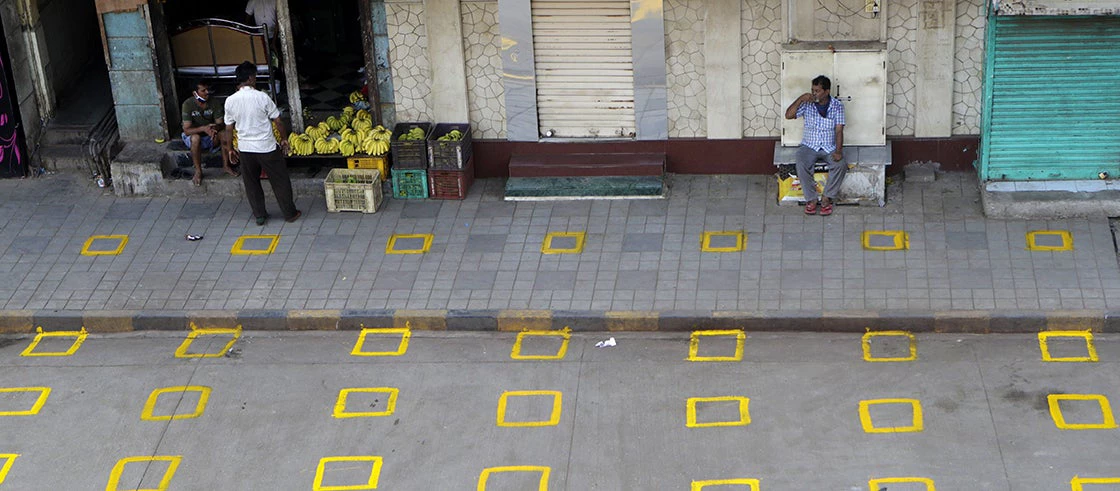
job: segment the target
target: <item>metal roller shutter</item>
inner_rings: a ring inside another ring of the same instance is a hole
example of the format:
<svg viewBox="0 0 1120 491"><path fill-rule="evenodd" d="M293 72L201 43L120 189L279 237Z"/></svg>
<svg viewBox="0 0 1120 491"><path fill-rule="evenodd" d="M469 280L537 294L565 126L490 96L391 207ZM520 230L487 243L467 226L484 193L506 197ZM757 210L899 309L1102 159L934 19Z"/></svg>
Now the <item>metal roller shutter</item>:
<svg viewBox="0 0 1120 491"><path fill-rule="evenodd" d="M607 138L634 137L635 131L633 65L631 47L631 17L629 0L531 0L538 117L541 135L563 138Z"/></svg>
<svg viewBox="0 0 1120 491"><path fill-rule="evenodd" d="M1043 17L995 16L993 20L986 83L986 114L982 146L982 175L988 180L1096 179L1100 171L1108 172L1113 178L1120 177L1120 100L1116 93L1120 84L1120 17Z"/></svg>

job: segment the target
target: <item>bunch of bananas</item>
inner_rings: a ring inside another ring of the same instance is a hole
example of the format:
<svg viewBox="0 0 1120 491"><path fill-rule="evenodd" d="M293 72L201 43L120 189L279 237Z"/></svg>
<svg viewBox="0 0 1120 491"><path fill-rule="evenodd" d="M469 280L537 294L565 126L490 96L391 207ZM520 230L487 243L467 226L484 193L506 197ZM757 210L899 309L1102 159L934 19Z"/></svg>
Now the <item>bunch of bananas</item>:
<svg viewBox="0 0 1120 491"><path fill-rule="evenodd" d="M339 141L331 139L317 139L314 143L314 149L316 154L326 155L338 153L339 151Z"/></svg>
<svg viewBox="0 0 1120 491"><path fill-rule="evenodd" d="M391 138L391 132L385 128L381 125L378 125L372 129L374 139L385 141L389 141Z"/></svg>
<svg viewBox="0 0 1120 491"><path fill-rule="evenodd" d="M344 125L340 119L334 116L330 116L321 124L325 124L328 127L329 131L339 131Z"/></svg>
<svg viewBox="0 0 1120 491"><path fill-rule="evenodd" d="M356 149L355 145L352 141L348 140L343 140L338 143L338 150L340 154L344 157L348 157L352 156L356 153Z"/></svg>
<svg viewBox="0 0 1120 491"><path fill-rule="evenodd" d="M293 155L303 156L310 155L315 152L314 144L314 140L306 134L302 134L292 133L288 139L291 151Z"/></svg>
<svg viewBox="0 0 1120 491"><path fill-rule="evenodd" d="M367 101L366 97L362 94L360 90L355 90L349 94L349 102L352 104L362 101Z"/></svg>
<svg viewBox="0 0 1120 491"><path fill-rule="evenodd" d="M424 140L426 135L423 129L419 127L415 127L406 133L401 134L398 138L398 141L413 141Z"/></svg>
<svg viewBox="0 0 1120 491"><path fill-rule="evenodd" d="M324 139L330 134L330 130L325 125L325 123L321 123L317 126L307 126L304 133L313 139L312 140Z"/></svg>
<svg viewBox="0 0 1120 491"><path fill-rule="evenodd" d="M461 131L457 129L454 129L442 136L437 138L438 141L462 141L463 135Z"/></svg>

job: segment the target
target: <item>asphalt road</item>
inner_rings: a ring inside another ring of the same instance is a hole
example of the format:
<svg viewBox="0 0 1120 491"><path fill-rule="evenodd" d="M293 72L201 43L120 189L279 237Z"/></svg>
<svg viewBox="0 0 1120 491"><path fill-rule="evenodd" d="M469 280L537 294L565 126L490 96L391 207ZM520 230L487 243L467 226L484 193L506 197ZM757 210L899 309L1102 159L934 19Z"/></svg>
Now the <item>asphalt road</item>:
<svg viewBox="0 0 1120 491"><path fill-rule="evenodd" d="M359 332L245 332L227 349L231 334L204 333L184 347L184 333L147 332L124 335L91 335L69 356L77 336L44 338L31 350L32 336L0 336L0 491L137 489L206 490L711 490L929 490L1120 490L1120 433L1104 406L1120 404L1120 336L1056 337L1046 343L1051 358L1096 357L1096 362L1045 362L1037 335L916 335L914 361L905 335L872 337L865 355L859 334L748 333L736 359L736 335L702 336L691 346L689 333L615 333L616 347L594 347L613 334L528 335L518 344L516 333L413 332L404 344L400 332L370 332L359 344Z"/></svg>

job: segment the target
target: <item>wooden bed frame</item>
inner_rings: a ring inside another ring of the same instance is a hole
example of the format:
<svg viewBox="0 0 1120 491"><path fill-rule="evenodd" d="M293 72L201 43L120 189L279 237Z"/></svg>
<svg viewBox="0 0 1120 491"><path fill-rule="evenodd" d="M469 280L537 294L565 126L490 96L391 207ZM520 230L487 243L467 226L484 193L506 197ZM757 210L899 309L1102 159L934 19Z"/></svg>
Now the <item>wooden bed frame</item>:
<svg viewBox="0 0 1120 491"><path fill-rule="evenodd" d="M272 67L272 52L265 26L251 26L223 19L209 18L190 21L178 27L170 37L176 77L188 80L203 78L226 80L235 79L234 70L242 62L249 61L257 65L257 80L266 84L273 100L277 100L277 91L274 82L278 78Z"/></svg>

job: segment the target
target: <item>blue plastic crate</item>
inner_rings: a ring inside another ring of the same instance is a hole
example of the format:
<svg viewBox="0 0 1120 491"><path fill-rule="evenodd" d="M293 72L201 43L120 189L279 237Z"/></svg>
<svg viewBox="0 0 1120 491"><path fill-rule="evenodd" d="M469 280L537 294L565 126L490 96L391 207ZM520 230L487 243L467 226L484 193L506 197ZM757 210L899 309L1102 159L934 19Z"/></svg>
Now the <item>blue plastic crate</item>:
<svg viewBox="0 0 1120 491"><path fill-rule="evenodd" d="M427 199L429 195L427 171L422 169L394 169L392 173L392 179L393 197L401 199Z"/></svg>

